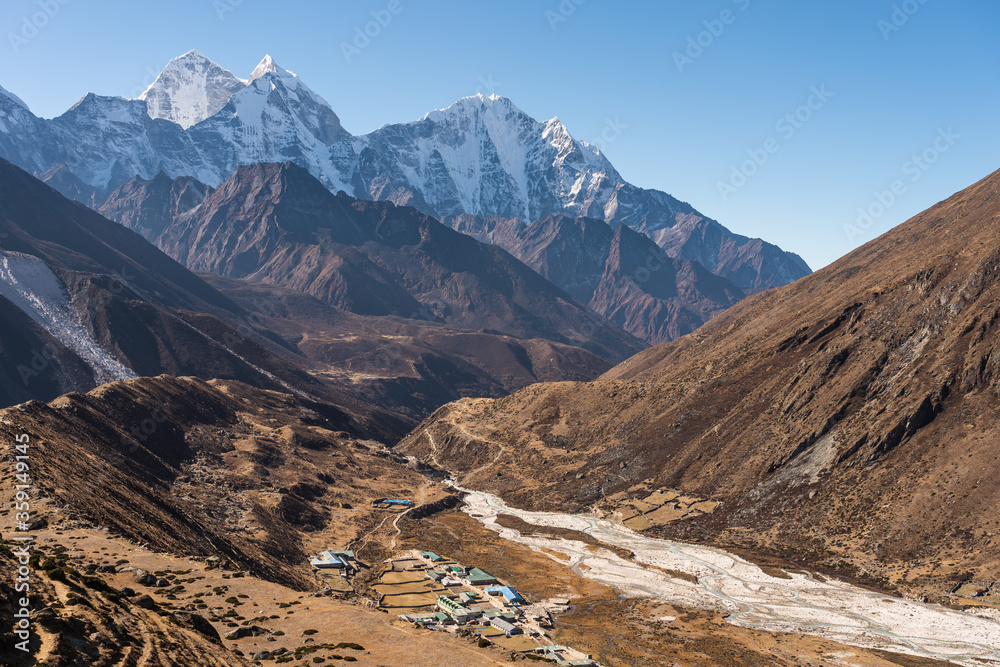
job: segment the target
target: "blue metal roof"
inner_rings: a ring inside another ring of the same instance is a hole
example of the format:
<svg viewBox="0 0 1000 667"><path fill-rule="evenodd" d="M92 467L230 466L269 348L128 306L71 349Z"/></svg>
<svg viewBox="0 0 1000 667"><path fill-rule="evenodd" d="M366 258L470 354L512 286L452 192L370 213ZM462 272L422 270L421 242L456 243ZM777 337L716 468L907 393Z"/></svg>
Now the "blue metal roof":
<svg viewBox="0 0 1000 667"><path fill-rule="evenodd" d="M524 602L524 598L509 586L489 586L484 588L487 593L491 593L495 592L501 594L507 601L512 603L517 602L517 603Z"/></svg>

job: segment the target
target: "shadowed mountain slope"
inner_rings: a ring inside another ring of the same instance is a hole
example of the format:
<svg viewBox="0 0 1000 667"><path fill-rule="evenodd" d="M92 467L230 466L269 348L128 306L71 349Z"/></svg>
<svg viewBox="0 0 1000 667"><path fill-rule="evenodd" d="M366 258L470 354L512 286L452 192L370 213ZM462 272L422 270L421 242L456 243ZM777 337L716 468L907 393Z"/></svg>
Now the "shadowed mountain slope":
<svg viewBox="0 0 1000 667"><path fill-rule="evenodd" d="M467 329L499 331L522 339L540 338L584 348L604 358L619 362L645 345L597 315L502 250L456 232L413 209L382 202L359 201L343 194L333 195L302 168L286 163L242 166L198 206L177 217L172 224L148 238L189 268L281 286L310 294L330 305L363 315L394 316L443 322ZM119 193L127 197L138 185L126 184L127 192L114 192L104 210L114 215ZM133 220L133 224L147 230L156 225Z"/></svg>
<svg viewBox="0 0 1000 667"><path fill-rule="evenodd" d="M434 456L456 472L478 471L462 482L494 490L519 505L579 508L599 504L610 494L660 487L675 488L723 501L716 513L660 530L665 533L778 551L816 563L856 567L903 587L921 581L942 596L957 579L990 580L997 565L999 485L994 484L1000 383L1000 171L921 214L824 269L789 286L748 298L685 338L644 351L608 372L598 382L538 385L496 401L464 401L442 408L402 443L402 452Z"/></svg>
<svg viewBox="0 0 1000 667"><path fill-rule="evenodd" d="M699 262L673 257L646 236L624 225L614 228L599 220L550 216L526 226L519 219L487 218L463 215L445 219L446 224L479 240L500 246L582 302L639 338L654 344L668 341L691 332L745 296L743 290L728 280L712 273Z"/></svg>

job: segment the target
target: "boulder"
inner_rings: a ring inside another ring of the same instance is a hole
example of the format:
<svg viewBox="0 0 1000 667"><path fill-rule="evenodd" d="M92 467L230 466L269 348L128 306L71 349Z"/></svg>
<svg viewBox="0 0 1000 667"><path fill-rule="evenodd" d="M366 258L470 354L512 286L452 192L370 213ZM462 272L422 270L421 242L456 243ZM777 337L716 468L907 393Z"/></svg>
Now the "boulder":
<svg viewBox="0 0 1000 667"><path fill-rule="evenodd" d="M175 611L172 616L180 626L190 629L204 636L212 642L221 644L221 638L215 627L206 619L202 616L198 614L185 611Z"/></svg>
<svg viewBox="0 0 1000 667"><path fill-rule="evenodd" d="M147 586L151 586L155 584L157 580L152 574L142 569L135 569L132 574L134 581L138 584Z"/></svg>
<svg viewBox="0 0 1000 667"><path fill-rule="evenodd" d="M135 599L135 604L140 607L146 609L156 609L156 602L148 595L144 594Z"/></svg>
<svg viewBox="0 0 1000 667"><path fill-rule="evenodd" d="M255 625L249 625L236 628L228 632L224 635L225 639L231 640L235 640L253 636L254 637L270 633L268 629Z"/></svg>

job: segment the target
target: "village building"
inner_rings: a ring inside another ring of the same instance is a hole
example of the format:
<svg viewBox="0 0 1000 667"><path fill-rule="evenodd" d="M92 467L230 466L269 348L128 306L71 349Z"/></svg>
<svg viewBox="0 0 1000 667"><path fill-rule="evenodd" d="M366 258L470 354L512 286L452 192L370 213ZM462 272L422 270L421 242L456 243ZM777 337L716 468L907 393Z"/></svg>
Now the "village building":
<svg viewBox="0 0 1000 667"><path fill-rule="evenodd" d="M508 636L511 636L523 634L523 630L504 619L497 617L490 619L491 626L503 632Z"/></svg>
<svg viewBox="0 0 1000 667"><path fill-rule="evenodd" d="M493 597L501 597L507 605L514 606L526 603L522 596L509 586L488 586L484 588L484 592Z"/></svg>
<svg viewBox="0 0 1000 667"><path fill-rule="evenodd" d="M327 551L323 551L319 553L317 557L312 559L309 563L314 567L324 569L336 569L346 571L351 567L351 563L355 560L355 555L353 551L346 550L337 552Z"/></svg>
<svg viewBox="0 0 1000 667"><path fill-rule="evenodd" d="M461 624L475 619L481 616L481 612L464 607L459 603L445 596L439 596L437 603L437 607L446 613L457 622Z"/></svg>
<svg viewBox="0 0 1000 667"><path fill-rule="evenodd" d="M406 509L414 506L414 501L407 499L400 499L378 498L371 502L372 507L383 509Z"/></svg>
<svg viewBox="0 0 1000 667"><path fill-rule="evenodd" d="M478 587L499 584L497 578L481 569L477 567L473 567L468 570L464 578L467 584L471 586Z"/></svg>

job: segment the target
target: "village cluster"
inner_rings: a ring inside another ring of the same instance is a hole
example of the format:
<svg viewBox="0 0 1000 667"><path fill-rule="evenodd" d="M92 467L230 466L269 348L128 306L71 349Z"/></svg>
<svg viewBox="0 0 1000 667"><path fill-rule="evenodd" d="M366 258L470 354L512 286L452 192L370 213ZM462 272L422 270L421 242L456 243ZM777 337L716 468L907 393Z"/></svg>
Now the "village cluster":
<svg viewBox="0 0 1000 667"><path fill-rule="evenodd" d="M395 611L399 617L430 629L454 632L464 628L486 640L503 648L548 659L559 665L593 667L598 665L590 656L574 649L553 643L548 636L553 627L548 605L529 604L515 588L492 574L478 567L469 567L432 552L411 551L398 558L387 560L387 568L377 589L381 596L380 606L390 612ZM411 591L422 591L415 595Z"/></svg>
<svg viewBox="0 0 1000 667"><path fill-rule="evenodd" d="M429 629L456 633L465 630L479 636L481 640L511 651L528 654L563 666L594 667L598 665L591 656L551 641L549 634L553 628L550 609L568 604L568 600L551 600L544 604L529 604L513 586L478 567L468 567L432 552L414 550L385 562L385 569L374 589L379 595L379 607L403 620ZM350 551L324 551L311 561L312 566L322 570L335 570L346 578L355 568L355 554Z"/></svg>

